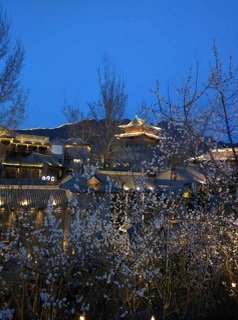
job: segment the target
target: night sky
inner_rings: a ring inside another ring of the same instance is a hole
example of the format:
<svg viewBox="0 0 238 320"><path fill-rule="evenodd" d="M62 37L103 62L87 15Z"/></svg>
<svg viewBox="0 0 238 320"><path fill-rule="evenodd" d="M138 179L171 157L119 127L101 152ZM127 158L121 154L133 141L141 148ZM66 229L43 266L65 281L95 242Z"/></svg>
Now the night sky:
<svg viewBox="0 0 238 320"><path fill-rule="evenodd" d="M98 95L97 68L103 55L108 55L115 65L117 72L123 76L128 94L128 102L126 116L132 118L137 111L143 101L153 105L155 100L152 90L155 86L155 80L159 79L166 92L167 85L178 84L185 76L189 67L198 59L202 59L201 70L201 78L205 77L211 56L210 51L214 37L223 61L227 62L230 56L234 57L234 62L238 64L238 0L232 0L53 0L2 0L2 7L7 11L12 23L14 37L21 39L26 52L22 79L24 86L29 92L29 98L27 118L21 127L56 127L66 122L60 110L65 96L68 102L77 106L87 113L87 102L97 99Z"/></svg>

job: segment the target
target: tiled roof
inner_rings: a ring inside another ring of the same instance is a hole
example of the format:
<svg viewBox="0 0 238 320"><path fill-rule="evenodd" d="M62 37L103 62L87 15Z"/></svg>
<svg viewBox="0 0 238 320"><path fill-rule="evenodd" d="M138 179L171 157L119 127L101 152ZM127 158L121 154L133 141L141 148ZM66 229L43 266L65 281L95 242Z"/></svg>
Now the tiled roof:
<svg viewBox="0 0 238 320"><path fill-rule="evenodd" d="M169 180L178 181L184 181L184 180L188 181L192 181L196 182L205 183L206 179L204 175L202 173L195 169L191 167L183 168L184 167L180 167L178 168L165 170L165 171L160 172L157 178L157 179L166 180L171 181Z"/></svg>
<svg viewBox="0 0 238 320"><path fill-rule="evenodd" d="M66 144L79 145L89 145L89 144L81 139L82 138L76 137L78 138L71 138L67 139Z"/></svg>
<svg viewBox="0 0 238 320"><path fill-rule="evenodd" d="M143 173L136 173L115 171L106 172L108 171L99 171L101 172L97 175L100 177L104 177L104 179L106 178L113 183L122 190L122 189L127 190L157 190L157 186L154 178L149 177Z"/></svg>
<svg viewBox="0 0 238 320"><path fill-rule="evenodd" d="M60 188L72 191L73 192L87 192L91 190L93 190L97 192L105 192L109 190L111 191L109 192L118 192L121 190L114 184L110 183L109 179L104 175L96 174L92 176L87 178L82 176L81 174L75 174L73 177L60 185ZM87 182L93 177L94 177L98 180L99 180L100 184L94 189L87 184Z"/></svg>
<svg viewBox="0 0 238 320"><path fill-rule="evenodd" d="M156 183L154 178L149 177L143 174L125 172L103 171L99 171L90 178L86 178L79 174L77 174L73 177L60 185L61 188L69 190L73 192L88 192L91 188L86 183L94 176L100 183L95 190L97 192L106 192L109 190L113 193L121 192L124 190L154 190L158 191L159 187Z"/></svg>
<svg viewBox="0 0 238 320"><path fill-rule="evenodd" d="M26 189L6 187L0 189L0 207L9 208L7 209L16 208L34 208L41 209L46 208L50 199L55 207L67 207L68 201L65 190L53 189L32 189L28 188Z"/></svg>
<svg viewBox="0 0 238 320"><path fill-rule="evenodd" d="M196 157L189 159L192 160L205 161L209 160L222 161L234 160L234 154L232 148L215 148L217 149L213 149L209 152ZM238 148L234 148L236 155L238 154Z"/></svg>
<svg viewBox="0 0 238 320"><path fill-rule="evenodd" d="M171 172L171 169L163 171L156 177L150 177L143 173L124 172L104 171L99 171L96 176L102 180L102 178L111 180L113 184L118 187L122 192L122 189L127 190L141 190L148 191L153 190L158 192L163 190L165 188L171 187L177 190L182 189L186 183L206 183L206 179L204 175L200 172L191 167L181 168L177 168Z"/></svg>
<svg viewBox="0 0 238 320"><path fill-rule="evenodd" d="M36 153L31 153L31 154L23 160L26 162L27 162L45 163L51 166L60 167L62 167L62 164L57 161L58 160L53 157L54 156L42 154Z"/></svg>
<svg viewBox="0 0 238 320"><path fill-rule="evenodd" d="M159 127L151 126L153 125L149 124L145 119L142 119L137 116L135 116L135 118L127 124L125 125L121 125L118 127L123 128L140 127L145 127L150 128L157 131L163 130Z"/></svg>
<svg viewBox="0 0 238 320"><path fill-rule="evenodd" d="M206 183L206 179L204 175L200 172L196 170L193 168L188 167L186 168L177 168L174 170L169 169L164 171L159 174L156 180L156 182L162 190L163 189L171 189L177 191L183 189L185 184L190 183L195 183L204 184Z"/></svg>
<svg viewBox="0 0 238 320"><path fill-rule="evenodd" d="M115 137L120 138L129 138L142 136L146 136L153 139L157 140L161 140L161 137L158 136L154 134L145 132L125 132L127 133L116 134Z"/></svg>

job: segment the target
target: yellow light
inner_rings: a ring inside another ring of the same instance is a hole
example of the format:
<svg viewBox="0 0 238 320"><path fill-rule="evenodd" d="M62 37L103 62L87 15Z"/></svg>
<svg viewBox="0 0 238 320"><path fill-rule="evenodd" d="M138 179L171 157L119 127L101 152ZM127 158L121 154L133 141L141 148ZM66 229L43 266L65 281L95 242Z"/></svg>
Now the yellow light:
<svg viewBox="0 0 238 320"><path fill-rule="evenodd" d="M232 282L231 286L234 288L236 288L237 284L233 282Z"/></svg>
<svg viewBox="0 0 238 320"><path fill-rule="evenodd" d="M39 224L41 224L43 221L43 213L40 209L37 213L36 219L36 223Z"/></svg>
<svg viewBox="0 0 238 320"><path fill-rule="evenodd" d="M2 165L16 166L25 167L43 167L43 164L39 163L34 163L36 164L32 163L15 163L7 162L3 162Z"/></svg>
<svg viewBox="0 0 238 320"><path fill-rule="evenodd" d="M21 201L21 205L26 206L28 205L28 203L27 199L25 199Z"/></svg>
<svg viewBox="0 0 238 320"><path fill-rule="evenodd" d="M68 246L68 241L69 240L65 239L63 241L63 250L66 250Z"/></svg>

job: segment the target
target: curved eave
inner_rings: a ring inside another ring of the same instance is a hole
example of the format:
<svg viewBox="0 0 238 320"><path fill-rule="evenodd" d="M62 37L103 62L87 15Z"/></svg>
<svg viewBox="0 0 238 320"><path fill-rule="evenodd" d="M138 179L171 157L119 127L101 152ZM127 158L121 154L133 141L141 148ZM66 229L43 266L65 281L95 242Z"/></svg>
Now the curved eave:
<svg viewBox="0 0 238 320"><path fill-rule="evenodd" d="M131 128L135 127L136 128L141 127L153 129L153 130L158 131L163 130L159 127L157 127L150 124L146 122L147 121L136 116L135 117L135 118L127 124L123 125L119 125L120 128L125 129L123 128L127 129L125 128Z"/></svg>
<svg viewBox="0 0 238 320"><path fill-rule="evenodd" d="M133 124L132 126L130 122L129 124L125 125L119 125L118 127L123 129L132 128L144 128L151 129L155 131L161 131L162 129L162 128L150 125L151 124L145 123L138 125Z"/></svg>
<svg viewBox="0 0 238 320"><path fill-rule="evenodd" d="M116 137L120 139L123 138L129 138L133 137L146 136L153 139L157 140L161 140L162 138L156 135L147 133L145 132L140 132L136 133L124 133L115 135Z"/></svg>

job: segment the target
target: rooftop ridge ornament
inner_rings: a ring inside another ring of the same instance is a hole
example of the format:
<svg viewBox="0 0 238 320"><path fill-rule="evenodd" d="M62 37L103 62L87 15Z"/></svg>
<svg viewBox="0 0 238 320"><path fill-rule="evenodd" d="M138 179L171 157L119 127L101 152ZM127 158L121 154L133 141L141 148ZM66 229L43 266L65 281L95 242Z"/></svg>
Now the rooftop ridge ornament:
<svg viewBox="0 0 238 320"><path fill-rule="evenodd" d="M127 124L123 125L119 125L119 129L120 128L125 132L118 134L114 136L119 139L128 138L136 138L144 136L153 140L158 140L162 139L162 137L158 135L158 131L162 131L162 128L154 126L149 123L144 119L140 118L136 115L135 116L133 120L132 120Z"/></svg>
<svg viewBox="0 0 238 320"><path fill-rule="evenodd" d="M130 128L137 128L142 127L154 130L155 131L159 131L163 130L159 127L154 126L149 123L144 119L140 118L136 115L135 116L133 120L132 120L127 124L123 125L119 125L119 128L125 129Z"/></svg>

